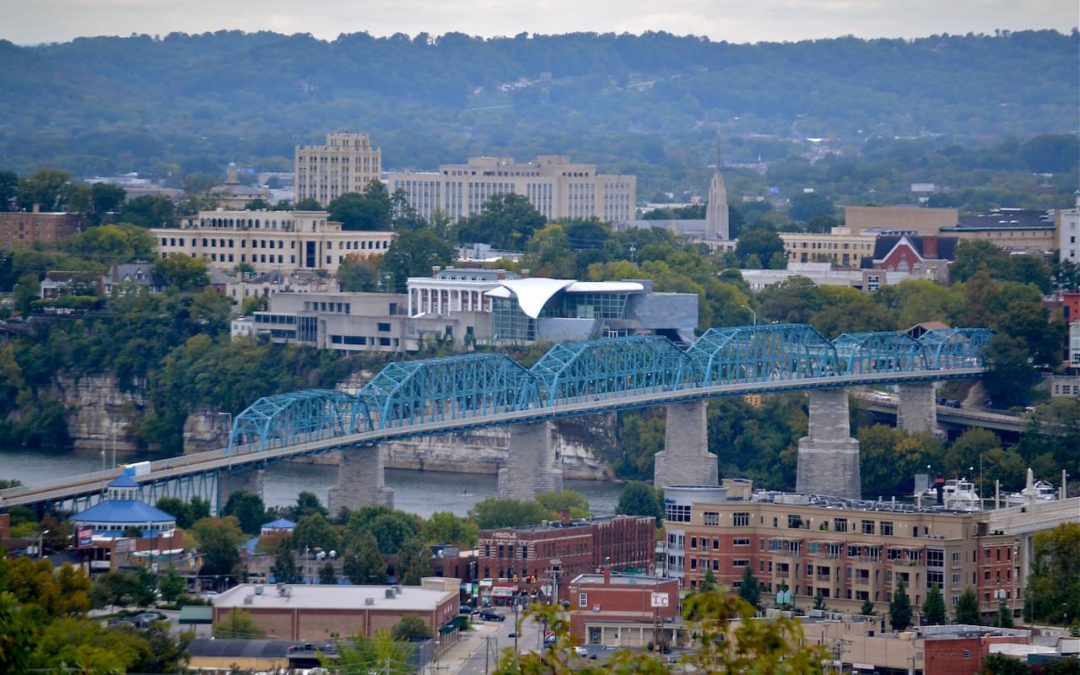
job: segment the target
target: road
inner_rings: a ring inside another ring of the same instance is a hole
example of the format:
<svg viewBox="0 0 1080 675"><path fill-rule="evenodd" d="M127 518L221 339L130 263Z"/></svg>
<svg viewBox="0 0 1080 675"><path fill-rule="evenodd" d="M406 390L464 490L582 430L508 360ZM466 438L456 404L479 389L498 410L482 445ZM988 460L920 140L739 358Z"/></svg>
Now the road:
<svg viewBox="0 0 1080 675"><path fill-rule="evenodd" d="M498 608L497 613L507 617L503 623L486 622L466 638L469 644L464 656L458 661L450 665L450 672L462 675L485 675L492 672L506 649L513 651L516 638L509 636L514 630L514 612L505 608ZM542 649L542 626L520 612L521 632L517 639L518 653L533 652Z"/></svg>

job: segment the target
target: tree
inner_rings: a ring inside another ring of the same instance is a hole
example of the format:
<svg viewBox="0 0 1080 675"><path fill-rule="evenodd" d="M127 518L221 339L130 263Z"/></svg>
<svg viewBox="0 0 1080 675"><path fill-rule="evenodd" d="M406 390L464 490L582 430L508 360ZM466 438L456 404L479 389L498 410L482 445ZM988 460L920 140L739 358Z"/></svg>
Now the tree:
<svg viewBox="0 0 1080 675"><path fill-rule="evenodd" d="M1031 595L1025 605L1034 620L1056 623L1063 623L1066 615L1074 621L1080 616L1080 523L1068 522L1035 534L1032 573L1028 583L1027 593Z"/></svg>
<svg viewBox="0 0 1080 675"><path fill-rule="evenodd" d="M419 518L414 515L399 511L394 511L375 516L371 521L367 531L373 535L378 543L379 550L384 554L389 555L397 553L401 548L405 541L419 534L422 524Z"/></svg>
<svg viewBox="0 0 1080 675"><path fill-rule="evenodd" d="M751 606L756 608L760 608L761 598L760 587L749 564L744 569L739 589L739 597Z"/></svg>
<svg viewBox="0 0 1080 675"><path fill-rule="evenodd" d="M271 572L278 583L295 583L299 576L295 554L289 535L285 535L279 539L273 549L274 557L274 562L271 568Z"/></svg>
<svg viewBox="0 0 1080 675"><path fill-rule="evenodd" d="M212 576L228 576L233 574L234 568L240 560L238 548L245 538L236 517L229 516L221 518L203 518L193 525L191 531L197 542L203 563L200 574Z"/></svg>
<svg viewBox="0 0 1080 675"><path fill-rule="evenodd" d="M259 210L272 210L273 206L265 199L260 197L248 201L244 206L244 210L254 211Z"/></svg>
<svg viewBox="0 0 1080 675"><path fill-rule="evenodd" d="M70 190L70 180L71 176L68 172L56 169L42 168L31 174L20 179L17 188L17 201L20 208L29 211L36 206L42 211L64 211Z"/></svg>
<svg viewBox="0 0 1080 675"><path fill-rule="evenodd" d="M397 555L397 570L398 583L413 586L419 586L423 578L431 576L432 570L431 560L432 556L431 551L419 536L414 536L404 542Z"/></svg>
<svg viewBox="0 0 1080 675"><path fill-rule="evenodd" d="M947 619L945 604L939 586L935 583L928 592L922 608L926 625L942 625L946 623Z"/></svg>
<svg viewBox="0 0 1080 675"><path fill-rule="evenodd" d="M296 201L293 206L293 210L298 211L318 211L322 210L322 206L315 198L307 197Z"/></svg>
<svg viewBox="0 0 1080 675"><path fill-rule="evenodd" d="M981 621L978 598L973 588L967 587L958 600L956 607L956 621L958 624L971 625L979 625Z"/></svg>
<svg viewBox="0 0 1080 675"><path fill-rule="evenodd" d="M911 626L912 620L912 610L909 596L907 594L903 580L901 578L898 582L889 605L889 613L890 623L894 631L902 631Z"/></svg>
<svg viewBox="0 0 1080 675"><path fill-rule="evenodd" d="M410 641L429 639L433 636L430 628L424 620L418 616L412 615L406 615L392 628L391 635L396 640L409 642Z"/></svg>
<svg viewBox="0 0 1080 675"><path fill-rule="evenodd" d="M874 616L876 613L874 608L874 604L870 599L864 600L859 612L860 615L867 616Z"/></svg>
<svg viewBox="0 0 1080 675"><path fill-rule="evenodd" d="M465 549L472 549L477 544L479 528L473 523L461 518L450 512L435 512L424 523L422 533L425 541L434 544L449 544Z"/></svg>
<svg viewBox="0 0 1080 675"><path fill-rule="evenodd" d="M711 568L707 568L698 590L705 592L716 590L718 586L718 582Z"/></svg>
<svg viewBox="0 0 1080 675"><path fill-rule="evenodd" d="M398 232L381 260L381 269L389 275L390 287L381 289L386 292L405 292L408 276L429 276L433 266L446 266L452 264L457 256L457 251L451 242L431 228L422 228Z"/></svg>
<svg viewBox="0 0 1080 675"><path fill-rule="evenodd" d="M215 638L224 639L258 639L264 637L264 632L249 613L240 609L234 608L228 612L224 618L213 625L212 633Z"/></svg>
<svg viewBox="0 0 1080 675"><path fill-rule="evenodd" d="M339 265L336 275L338 281L343 292L375 292L379 290L380 278L380 256L373 256L361 257L354 255L348 255Z"/></svg>
<svg viewBox="0 0 1080 675"><path fill-rule="evenodd" d="M547 220L531 203L526 196L512 193L501 193L493 195L484 202L479 213L464 219L458 224L458 241L463 244L478 243L486 243L498 249L519 251L523 249L535 231L543 227Z"/></svg>
<svg viewBox="0 0 1080 675"><path fill-rule="evenodd" d="M986 654L983 660L982 670L980 672L986 675L1029 675L1032 671L1028 665L1019 659L1005 654L997 653Z"/></svg>
<svg viewBox="0 0 1080 675"><path fill-rule="evenodd" d="M327 561L321 568L319 574L319 583L325 585L332 585L337 583L337 577L335 568L332 562Z"/></svg>
<svg viewBox="0 0 1080 675"><path fill-rule="evenodd" d="M548 510L552 518L559 517L567 510L572 518L589 518L589 500L579 493L569 490L563 490L558 492L545 492L537 495L535 501L542 507Z"/></svg>
<svg viewBox="0 0 1080 675"><path fill-rule="evenodd" d="M134 260L149 260L154 256L155 242L154 237L144 229L127 223L104 225L93 227L71 237L64 242L64 247L73 254L94 259L104 264L126 263Z"/></svg>
<svg viewBox="0 0 1080 675"><path fill-rule="evenodd" d="M749 259L753 255L759 262L766 263L770 262L776 254L783 256L784 252L783 242L774 230L768 227L757 226L745 228L736 245L735 254L742 268L750 268Z"/></svg>
<svg viewBox="0 0 1080 675"><path fill-rule="evenodd" d="M469 511L470 518L482 529L492 529L504 527L513 527L537 524L552 517L550 512L535 502L529 502L513 500L504 500L491 497L476 503Z"/></svg>
<svg viewBox="0 0 1080 675"><path fill-rule="evenodd" d="M174 226L176 222L176 207L169 197L150 195L144 195L134 198L125 203L121 209L117 221L131 223L144 228L162 228Z"/></svg>
<svg viewBox="0 0 1080 675"><path fill-rule="evenodd" d="M367 184L362 193L345 193L330 202L327 208L330 220L342 222L342 229L348 231L386 231L391 229L392 221L391 199L384 184L380 181L374 180Z"/></svg>
<svg viewBox="0 0 1080 675"><path fill-rule="evenodd" d="M825 597L819 593L814 596L813 609L818 610L827 610L825 599Z"/></svg>
<svg viewBox="0 0 1080 675"><path fill-rule="evenodd" d="M323 515L317 511L302 516L297 523L292 534L292 547L299 551L321 549L325 551L335 550L338 546L338 537L334 529Z"/></svg>
<svg viewBox="0 0 1080 675"><path fill-rule="evenodd" d="M192 291L204 288L209 282L209 259L188 256L184 254L177 254L164 258L155 259L155 269L164 279L168 285L173 286L182 291Z"/></svg>
<svg viewBox="0 0 1080 675"><path fill-rule="evenodd" d="M238 491L231 493L223 510L224 516L234 516L238 519L242 532L253 535L258 535L265 520L266 510L262 499L259 495L244 491Z"/></svg>
<svg viewBox="0 0 1080 675"><path fill-rule="evenodd" d="M793 196L790 201L789 215L793 220L804 223L823 216L832 217L835 211L835 206L831 200L818 192L802 192Z"/></svg>
<svg viewBox="0 0 1080 675"><path fill-rule="evenodd" d="M169 567L159 582L159 589L163 600L169 604L175 604L183 594L186 589L186 583L174 567Z"/></svg>
<svg viewBox="0 0 1080 675"><path fill-rule="evenodd" d="M394 639L389 631L379 630L369 638L361 632L346 642L339 643L337 658L322 658L323 667L333 668L343 673L383 673L387 675L411 675L414 671L410 663L413 650L407 643Z"/></svg>
<svg viewBox="0 0 1080 675"><path fill-rule="evenodd" d="M11 210L17 194L18 180L18 176L14 172L6 170L0 170L0 212L6 212Z"/></svg>
<svg viewBox="0 0 1080 675"><path fill-rule="evenodd" d="M386 582L386 565L374 535L369 531L361 539L358 545L352 548L346 553L343 564L343 573L350 579L353 584L382 584Z"/></svg>
<svg viewBox="0 0 1080 675"><path fill-rule="evenodd" d="M997 626L1004 628L1013 628L1013 611L1007 604L1004 598L999 599L999 605L997 619Z"/></svg>
<svg viewBox="0 0 1080 675"><path fill-rule="evenodd" d="M985 356L988 366L983 379L983 386L996 407L1006 408L1015 405L1021 405L1027 402L1030 388L1039 381L1039 374L1029 360L1029 355L1022 342L1017 339L998 332L991 339L985 350Z"/></svg>
<svg viewBox="0 0 1080 675"><path fill-rule="evenodd" d="M648 484L640 481L631 481L626 484L621 492L616 509L616 513L625 515L652 516L658 525L664 516L662 504L662 493Z"/></svg>

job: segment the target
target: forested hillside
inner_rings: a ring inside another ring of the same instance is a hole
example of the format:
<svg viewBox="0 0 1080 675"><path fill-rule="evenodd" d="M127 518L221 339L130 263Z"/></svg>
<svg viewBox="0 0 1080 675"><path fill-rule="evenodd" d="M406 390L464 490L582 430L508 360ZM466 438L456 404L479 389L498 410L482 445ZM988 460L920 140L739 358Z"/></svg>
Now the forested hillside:
<svg viewBox="0 0 1080 675"><path fill-rule="evenodd" d="M740 140L726 145L730 161L776 160L793 154L792 144L816 136L858 153L870 138L931 137L966 145L1076 131L1076 111L1080 105L1080 35L1028 30L997 35L937 36L911 41L844 38L781 44L733 44L653 32L642 35L588 34L481 39L461 34L373 37L365 33L344 34L330 43L305 35L227 33L78 39L69 43L27 47L0 42L0 166L23 173L43 164L83 174L137 171L174 179L199 171L219 171L230 159L264 169L290 169L293 145L319 141L326 131L345 129L369 132L384 152L384 167L425 168L471 155L503 153L526 159L540 153L565 153L608 169L637 173L646 184L658 170L676 178L683 169L702 166L711 155L715 136Z"/></svg>

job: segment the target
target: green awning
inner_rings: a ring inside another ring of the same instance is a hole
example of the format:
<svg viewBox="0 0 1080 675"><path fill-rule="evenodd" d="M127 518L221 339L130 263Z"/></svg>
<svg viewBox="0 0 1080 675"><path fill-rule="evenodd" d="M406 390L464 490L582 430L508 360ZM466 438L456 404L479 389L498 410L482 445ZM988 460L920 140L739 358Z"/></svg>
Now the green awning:
<svg viewBox="0 0 1080 675"><path fill-rule="evenodd" d="M178 620L180 624L212 624L213 610L212 606L183 606L180 611L179 619Z"/></svg>
<svg viewBox="0 0 1080 675"><path fill-rule="evenodd" d="M457 626L453 623L449 623L451 624L446 624L440 627L438 631L440 635L446 635L452 633L457 630Z"/></svg>

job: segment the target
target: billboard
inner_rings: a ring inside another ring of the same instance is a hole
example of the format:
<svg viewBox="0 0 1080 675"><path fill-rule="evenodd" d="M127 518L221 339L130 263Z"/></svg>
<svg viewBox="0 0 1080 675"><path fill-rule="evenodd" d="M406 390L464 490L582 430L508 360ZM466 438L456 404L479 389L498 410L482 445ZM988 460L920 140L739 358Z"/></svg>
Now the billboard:
<svg viewBox="0 0 1080 675"><path fill-rule="evenodd" d="M78 547L86 547L91 546L92 543L93 527L89 525L80 525L77 530L77 535Z"/></svg>
<svg viewBox="0 0 1080 675"><path fill-rule="evenodd" d="M653 608L664 608L669 607L669 594L665 592L651 592L650 607Z"/></svg>

